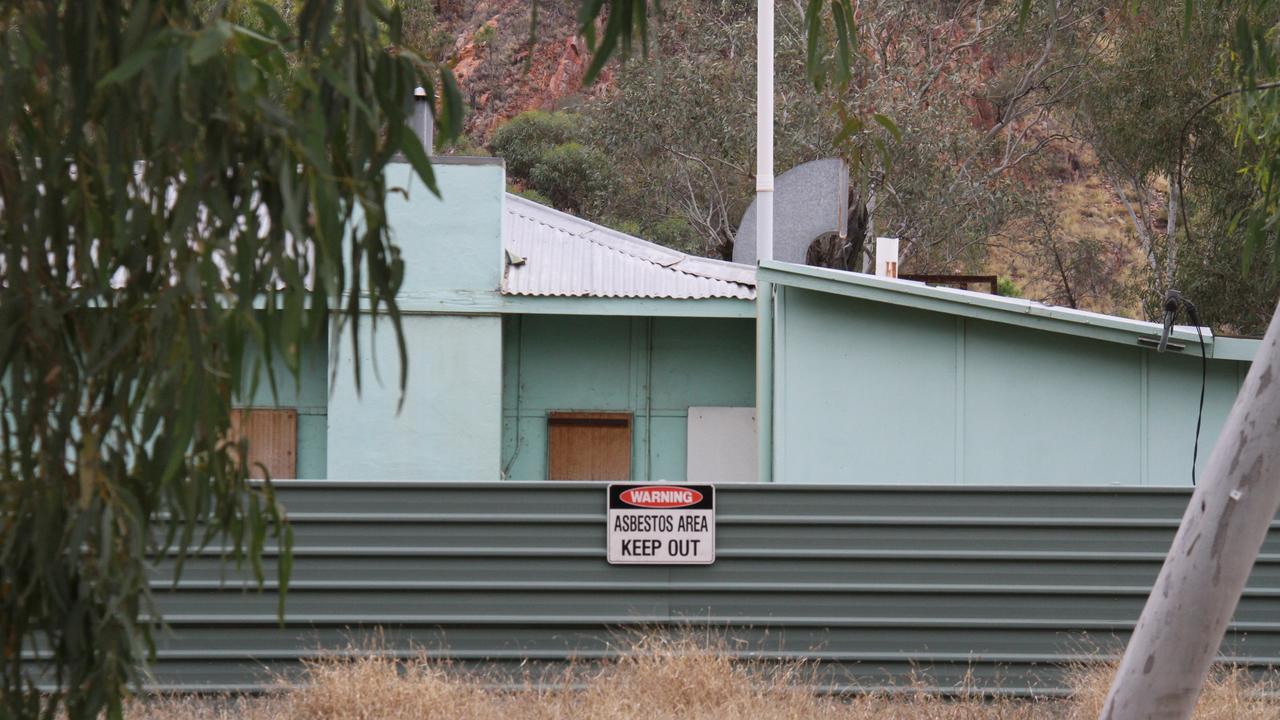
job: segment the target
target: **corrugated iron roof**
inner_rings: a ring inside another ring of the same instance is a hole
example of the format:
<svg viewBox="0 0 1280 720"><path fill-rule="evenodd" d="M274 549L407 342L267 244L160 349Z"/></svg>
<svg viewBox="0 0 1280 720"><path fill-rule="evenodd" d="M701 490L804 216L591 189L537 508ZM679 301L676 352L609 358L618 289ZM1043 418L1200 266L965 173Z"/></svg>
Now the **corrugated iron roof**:
<svg viewBox="0 0 1280 720"><path fill-rule="evenodd" d="M691 299L718 298L755 299L755 267L691 256L581 219L509 193L505 197L504 245L507 251L502 288L503 294L547 296Z"/></svg>

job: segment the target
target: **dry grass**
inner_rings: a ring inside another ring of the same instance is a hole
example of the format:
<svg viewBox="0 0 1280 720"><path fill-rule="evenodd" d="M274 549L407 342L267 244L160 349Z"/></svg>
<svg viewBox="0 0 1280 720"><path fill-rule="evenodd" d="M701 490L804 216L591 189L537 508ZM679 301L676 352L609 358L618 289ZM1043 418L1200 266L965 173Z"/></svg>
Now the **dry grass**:
<svg viewBox="0 0 1280 720"><path fill-rule="evenodd" d="M1144 283L1146 259L1124 207L1087 144L1056 144L1043 154L1037 185L1047 191L1047 214L1052 218L1054 242L1063 256L1079 308L1127 317L1144 317L1139 298L1147 289ZM1025 298L1061 305L1068 304L1061 277L1040 223L1021 221L1006 229L1007 239L995 242L986 263L986 272L1009 277L1020 287ZM1094 262L1076 267L1072 256L1094 256ZM1068 157L1073 159L1078 169L1072 170Z"/></svg>
<svg viewBox="0 0 1280 720"><path fill-rule="evenodd" d="M280 692L257 697L153 699L135 704L126 715L133 720L309 720L562 720L567 719L650 720L1080 720L1096 718L1109 684L1109 668L1082 669L1072 675L1073 697L1063 700L986 699L962 692L947 698L908 688L893 694L875 693L835 699L810 692L815 669L806 663L767 664L733 661L720 647L693 640L660 636L639 641L631 654L616 661L577 668L547 683L528 682L514 690L495 689L491 677L461 671L427 657L403 663L375 655L352 660L333 659L308 666L304 684L280 687ZM1208 720L1280 718L1280 699L1242 672L1220 671L1205 688L1196 717Z"/></svg>

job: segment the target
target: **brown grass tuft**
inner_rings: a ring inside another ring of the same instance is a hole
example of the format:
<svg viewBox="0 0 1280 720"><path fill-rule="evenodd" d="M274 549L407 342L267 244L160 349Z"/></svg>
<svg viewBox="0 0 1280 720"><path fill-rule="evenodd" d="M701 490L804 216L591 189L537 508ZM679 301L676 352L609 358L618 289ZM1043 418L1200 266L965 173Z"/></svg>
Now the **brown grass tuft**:
<svg viewBox="0 0 1280 720"><path fill-rule="evenodd" d="M278 686L277 692L255 697L191 697L153 698L135 703L126 715L133 720L436 720L676 720L1091 720L1097 716L1111 681L1111 667L1100 665L1075 668L1068 674L1075 694L1067 700L988 699L963 689L948 698L924 690L924 681L891 694L877 692L841 698L812 693L820 670L815 664L800 662L776 663L735 659L722 642L656 634L636 639L625 656L612 661L572 666L553 676L527 677L515 684L492 673L466 671L424 654L409 662L367 652L338 655L307 666L302 684ZM1215 670L1202 695L1196 716L1205 720L1248 720L1280 717L1276 685L1257 681L1240 669Z"/></svg>

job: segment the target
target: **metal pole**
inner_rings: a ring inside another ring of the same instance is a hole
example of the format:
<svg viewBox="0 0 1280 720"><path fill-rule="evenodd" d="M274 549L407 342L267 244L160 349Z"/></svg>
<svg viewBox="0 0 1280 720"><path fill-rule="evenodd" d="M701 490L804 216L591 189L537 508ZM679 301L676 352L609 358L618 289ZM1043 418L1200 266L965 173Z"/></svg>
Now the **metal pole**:
<svg viewBox="0 0 1280 720"><path fill-rule="evenodd" d="M758 15L757 50L757 120L756 223L757 264L773 260L773 145L774 89L773 83L774 17L773 0L757 0ZM771 284L757 277L757 298L756 405L759 481L772 482L772 453L773 323L773 295Z"/></svg>
<svg viewBox="0 0 1280 720"><path fill-rule="evenodd" d="M773 257L773 222L774 152L773 132L774 118L774 15L773 0L758 0L757 75L757 169L756 173L757 243L757 262L771 261Z"/></svg>
<svg viewBox="0 0 1280 720"><path fill-rule="evenodd" d="M1126 650L1101 713L1102 720L1181 719L1190 718L1209 668L1217 653L1280 501L1280 309L1278 309L1213 449L1200 485L1195 489L1167 557Z"/></svg>

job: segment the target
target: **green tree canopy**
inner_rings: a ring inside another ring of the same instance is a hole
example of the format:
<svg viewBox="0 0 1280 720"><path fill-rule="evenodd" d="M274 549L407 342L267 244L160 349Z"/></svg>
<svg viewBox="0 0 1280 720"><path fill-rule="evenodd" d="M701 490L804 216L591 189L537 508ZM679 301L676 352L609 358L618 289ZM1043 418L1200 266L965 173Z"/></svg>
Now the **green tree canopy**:
<svg viewBox="0 0 1280 720"><path fill-rule="evenodd" d="M404 270L385 215L387 163L403 155L434 190L427 153L405 122L411 91L420 84L441 98L437 128L454 135L460 106L451 75L437 72L401 44L401 14L376 0L306 0L285 16L272 3L127 0L44 2L6 2L0 12L0 558L0 716L23 717L64 707L76 719L119 714L126 680L136 679L151 642L148 554L182 556L212 542L261 573L259 560L270 534L285 551L279 574L287 581L289 536L269 484L249 483L245 446L229 436L229 400L247 396L246 371L278 357L297 372L300 345L326 331L332 303L353 323L359 306L398 320L395 296ZM61 689L41 700L36 681Z"/></svg>

